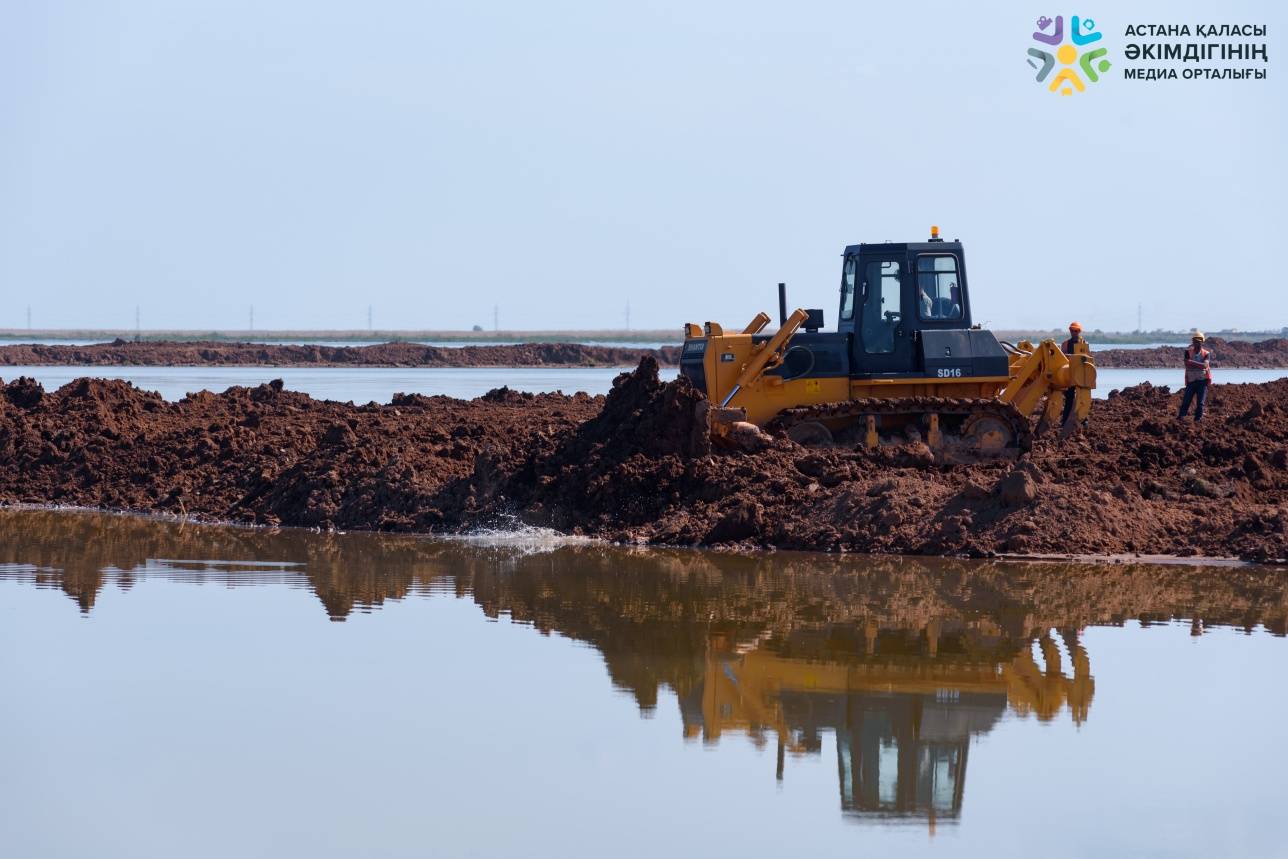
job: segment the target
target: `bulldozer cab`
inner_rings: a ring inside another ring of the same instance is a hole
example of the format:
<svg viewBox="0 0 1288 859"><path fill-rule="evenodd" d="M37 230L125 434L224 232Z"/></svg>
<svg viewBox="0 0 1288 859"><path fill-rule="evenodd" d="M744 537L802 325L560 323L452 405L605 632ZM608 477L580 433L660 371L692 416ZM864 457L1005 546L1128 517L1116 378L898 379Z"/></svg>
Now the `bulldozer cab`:
<svg viewBox="0 0 1288 859"><path fill-rule="evenodd" d="M970 329L971 323L962 244L932 238L930 242L866 244L847 246L844 257L837 330L851 336L852 366L860 375L909 374L918 370L917 342L922 331Z"/></svg>

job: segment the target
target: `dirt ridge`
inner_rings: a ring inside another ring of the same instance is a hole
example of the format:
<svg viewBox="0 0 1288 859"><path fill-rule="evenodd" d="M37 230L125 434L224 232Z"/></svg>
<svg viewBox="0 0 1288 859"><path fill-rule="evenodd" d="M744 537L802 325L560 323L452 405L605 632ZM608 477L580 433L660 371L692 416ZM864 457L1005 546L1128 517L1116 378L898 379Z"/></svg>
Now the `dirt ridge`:
<svg viewBox="0 0 1288 859"><path fill-rule="evenodd" d="M49 344L0 344L0 366L276 366L393 367L599 367L633 367L642 357L652 356L663 366L675 366L679 361L680 345L648 349L625 346L597 346L575 343L534 343L509 345L441 346L396 342L359 346L336 346L312 344L280 345L218 341L151 341L135 342L119 339L113 342L83 345ZM1207 342L1216 368L1288 368L1288 338L1276 338L1258 342L1230 341L1214 338ZM1181 368L1183 347L1165 346L1145 349L1104 349L1093 352L1098 366L1106 368Z"/></svg>
<svg viewBox="0 0 1288 859"><path fill-rule="evenodd" d="M967 556L1001 553L1154 554L1276 560L1288 555L1288 382L1213 386L1204 423L1174 420L1179 397L1166 388L1136 385L1095 404L1089 429L1062 444L1043 438L1020 464L940 465L920 441L870 451L846 447L810 450L779 437L755 454L712 447L705 431L705 398L683 378L661 383L655 358L618 377L608 397L493 391L473 401L399 394L388 405L323 402L272 384L193 394L174 404L122 381L84 378L49 393L28 378L0 386L0 503L65 504L275 525L416 532L464 531L499 521L528 523L630 543Z"/></svg>
<svg viewBox="0 0 1288 859"><path fill-rule="evenodd" d="M1288 368L1288 338L1275 338L1256 342L1225 340L1213 337L1206 342L1214 368L1240 368L1259 369ZM1183 366L1183 346L1161 346L1142 349L1110 349L1098 350L1093 353L1097 367L1114 368L1177 368L1179 374Z"/></svg>
<svg viewBox="0 0 1288 859"><path fill-rule="evenodd" d="M121 339L108 343L81 345L51 344L16 344L0 346L0 366L271 366L384 367L630 367L647 354L668 365L678 362L679 346L669 346L656 349L562 343L538 343L449 347L401 342L356 346L336 346L312 344L270 344L205 341L182 342L130 341Z"/></svg>

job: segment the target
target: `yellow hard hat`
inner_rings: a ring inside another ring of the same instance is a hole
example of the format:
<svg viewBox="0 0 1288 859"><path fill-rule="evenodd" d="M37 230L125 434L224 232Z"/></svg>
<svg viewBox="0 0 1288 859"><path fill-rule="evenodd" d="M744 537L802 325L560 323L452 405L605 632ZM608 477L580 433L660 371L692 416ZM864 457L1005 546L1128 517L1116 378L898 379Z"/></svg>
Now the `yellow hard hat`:
<svg viewBox="0 0 1288 859"><path fill-rule="evenodd" d="M1205 336L1203 332L1197 329L1192 329L1192 340L1205 341Z"/></svg>

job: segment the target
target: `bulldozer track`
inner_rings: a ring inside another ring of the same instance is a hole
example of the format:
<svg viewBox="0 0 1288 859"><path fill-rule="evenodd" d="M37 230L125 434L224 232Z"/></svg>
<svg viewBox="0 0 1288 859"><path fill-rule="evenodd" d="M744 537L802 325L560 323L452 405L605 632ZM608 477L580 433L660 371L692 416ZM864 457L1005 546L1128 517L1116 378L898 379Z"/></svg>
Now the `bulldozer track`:
<svg viewBox="0 0 1288 859"><path fill-rule="evenodd" d="M793 425L813 421L826 421L840 418L859 419L869 417L893 416L921 415L936 413L941 416L962 416L968 420L973 416L985 416L997 418L1010 428L1013 439L1012 446L1022 452L1032 450L1033 432L1030 422L1013 404L997 399L918 396L887 398L860 398L838 402L785 409L766 424L765 428L772 432L784 432Z"/></svg>

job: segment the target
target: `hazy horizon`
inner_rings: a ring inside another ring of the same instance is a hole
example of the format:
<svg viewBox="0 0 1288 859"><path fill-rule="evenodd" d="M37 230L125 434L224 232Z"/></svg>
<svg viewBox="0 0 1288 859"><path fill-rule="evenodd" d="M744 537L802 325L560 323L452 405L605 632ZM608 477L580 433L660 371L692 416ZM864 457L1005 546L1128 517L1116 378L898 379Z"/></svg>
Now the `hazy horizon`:
<svg viewBox="0 0 1288 859"><path fill-rule="evenodd" d="M995 328L1053 330L1076 318L1090 329L1134 331L1140 304L1144 329L1233 328L1276 331L1288 322L1276 248L1286 227L1285 94L1279 36L1288 14L1271 3L1123 3L1096 11L1116 68L1086 93L1063 99L1038 86L1024 60L1037 15L1080 12L1076 7L970 6L937 2L869 9L846 3L635 3L628 9L582 3L379 3L121 2L89 5L54 2L13 6L0 39L0 182L0 329L45 328L131 328L164 329L246 329L252 304L257 329L365 329L369 305L375 329L455 330L500 329L622 329L661 329L711 318L739 326L762 308L776 315L775 283L786 280L793 305L822 307L834 326L841 249L855 241L922 241L933 223L965 243L975 320ZM1266 23L1270 75L1261 82L1130 82L1119 75L1128 23Z"/></svg>
<svg viewBox="0 0 1288 859"><path fill-rule="evenodd" d="M678 342L683 339L683 329L667 328L501 329L419 329L407 328L361 329L319 328L315 329L147 328L108 327L102 328L70 327L43 329L0 328L0 337L7 339L20 339L26 334L46 336L99 333L123 336L138 335L151 339L161 335L197 336L211 333L221 337L244 336L252 340L268 337L294 335L332 335L350 339L365 339L387 335L403 337L443 335L458 338L476 336L480 339L530 335L600 335L610 338L638 338L649 335L672 336ZM1117 336L1182 335L1193 329L1161 329L1137 330L1087 328L1086 332ZM1205 334L1267 335L1274 337L1288 335L1288 325L1277 328L1207 328ZM1011 328L993 325L994 331L1046 333L1065 331L1061 325L1045 327ZM778 327L771 322L763 331L772 333Z"/></svg>

